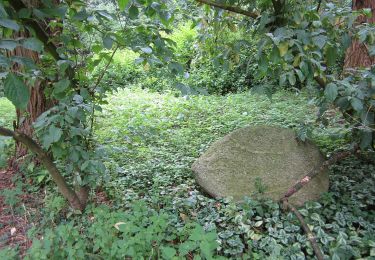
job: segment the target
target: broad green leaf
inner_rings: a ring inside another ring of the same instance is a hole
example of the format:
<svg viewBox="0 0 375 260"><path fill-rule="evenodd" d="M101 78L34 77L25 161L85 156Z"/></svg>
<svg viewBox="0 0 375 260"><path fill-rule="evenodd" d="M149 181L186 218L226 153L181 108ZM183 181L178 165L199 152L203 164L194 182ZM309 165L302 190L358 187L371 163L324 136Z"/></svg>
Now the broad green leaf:
<svg viewBox="0 0 375 260"><path fill-rule="evenodd" d="M176 74L180 74L183 73L183 69L184 70L182 65L176 62L171 62L168 66L172 73Z"/></svg>
<svg viewBox="0 0 375 260"><path fill-rule="evenodd" d="M2 55L0 55L0 67L7 68L11 65L11 64L8 58Z"/></svg>
<svg viewBox="0 0 375 260"><path fill-rule="evenodd" d="M284 55L287 53L289 45L288 42L283 42L279 44L278 47L280 53L280 57L286 56Z"/></svg>
<svg viewBox="0 0 375 260"><path fill-rule="evenodd" d="M338 107L342 110L346 110L349 106L350 104L348 98L349 97L341 97L339 98L338 98L336 102L335 102Z"/></svg>
<svg viewBox="0 0 375 260"><path fill-rule="evenodd" d="M152 53L152 49L149 47L148 47L141 48L142 51L147 54L151 54Z"/></svg>
<svg viewBox="0 0 375 260"><path fill-rule="evenodd" d="M321 49L323 48L327 41L327 36L321 35L317 36L312 38L314 39L312 39L314 44L316 45Z"/></svg>
<svg viewBox="0 0 375 260"><path fill-rule="evenodd" d="M275 63L278 63L280 60L280 53L277 47L275 45L271 52L270 56L270 60Z"/></svg>
<svg viewBox="0 0 375 260"><path fill-rule="evenodd" d="M30 96L30 92L28 88L21 78L16 75L13 73L9 73L6 78L4 82L4 93L7 98L14 104L14 106L20 109L26 109Z"/></svg>
<svg viewBox="0 0 375 260"><path fill-rule="evenodd" d="M67 79L63 79L59 81L54 84L54 87L53 92L57 94L57 93L61 93L61 92L65 91L66 88L70 85L70 81Z"/></svg>
<svg viewBox="0 0 375 260"><path fill-rule="evenodd" d="M337 50L334 46L328 46L326 49L326 58L327 66L331 67L335 65L336 64Z"/></svg>
<svg viewBox="0 0 375 260"><path fill-rule="evenodd" d="M126 6L127 6L127 5L129 1L130 0L118 0L118 6L119 4L120 11L124 11Z"/></svg>
<svg viewBox="0 0 375 260"><path fill-rule="evenodd" d="M309 65L304 61L302 61L299 66L302 72L305 76L305 77L309 77L308 76L310 73Z"/></svg>
<svg viewBox="0 0 375 260"><path fill-rule="evenodd" d="M59 141L63 133L61 129L56 127L53 125L51 126L50 126L47 133L41 138L43 145L45 148L49 148L50 147L52 143Z"/></svg>
<svg viewBox="0 0 375 260"><path fill-rule="evenodd" d="M162 255L164 259L172 259L176 254L177 253L175 249L171 247L162 247L161 249Z"/></svg>
<svg viewBox="0 0 375 260"><path fill-rule="evenodd" d="M288 74L288 80L291 85L294 86L296 82L296 77L293 71L289 73Z"/></svg>
<svg viewBox="0 0 375 260"><path fill-rule="evenodd" d="M287 74L285 73L284 73L280 75L279 80L279 86L282 86L280 87L284 86L287 78Z"/></svg>
<svg viewBox="0 0 375 260"><path fill-rule="evenodd" d="M109 35L105 35L107 36L104 36L103 40L103 44L106 49L111 49L113 45L113 40Z"/></svg>
<svg viewBox="0 0 375 260"><path fill-rule="evenodd" d="M42 42L39 40L35 38L29 38L25 40L22 45L24 48L32 50L40 53L43 49L44 46Z"/></svg>
<svg viewBox="0 0 375 260"><path fill-rule="evenodd" d="M358 98L355 97L351 99L350 102L354 110L358 111L356 112L361 112L363 108L363 104L362 100L361 100Z"/></svg>
<svg viewBox="0 0 375 260"><path fill-rule="evenodd" d="M305 77L301 70L295 69L297 70L295 70L297 75L298 75L299 80L302 82L305 80Z"/></svg>
<svg viewBox="0 0 375 260"><path fill-rule="evenodd" d="M342 37L341 42L343 49L347 49L350 46L351 42L351 38L349 34L347 33L345 33Z"/></svg>
<svg viewBox="0 0 375 260"><path fill-rule="evenodd" d="M22 19L29 18L30 18L30 17L32 13L32 11L30 9L26 8L22 8L17 14L18 18L24 18Z"/></svg>
<svg viewBox="0 0 375 260"><path fill-rule="evenodd" d="M11 29L15 31L19 31L20 27L15 21L5 18L0 18L0 26L5 27Z"/></svg>
<svg viewBox="0 0 375 260"><path fill-rule="evenodd" d="M8 15L5 9L4 8L3 4L4 3L0 2L0 18L4 18L8 17Z"/></svg>
<svg viewBox="0 0 375 260"><path fill-rule="evenodd" d="M101 16L99 17L102 17L108 20L112 20L114 19L112 14L111 14L104 10L100 10L96 12Z"/></svg>
<svg viewBox="0 0 375 260"><path fill-rule="evenodd" d="M372 45L368 47L368 51L370 56L375 56L375 45Z"/></svg>
<svg viewBox="0 0 375 260"><path fill-rule="evenodd" d="M19 45L16 41L12 40L1 40L0 43L0 48L5 49L12 51Z"/></svg>
<svg viewBox="0 0 375 260"><path fill-rule="evenodd" d="M361 131L360 138L360 148L363 150L367 148L371 147L372 142L372 138L373 136L371 131Z"/></svg>
<svg viewBox="0 0 375 260"><path fill-rule="evenodd" d="M326 87L324 91L324 95L326 99L330 102L333 102L336 98L338 94L338 92L337 85L333 83L329 83Z"/></svg>
<svg viewBox="0 0 375 260"><path fill-rule="evenodd" d="M132 5L129 9L129 15L130 19L136 19L138 17L139 13L139 12L138 8L134 5Z"/></svg>

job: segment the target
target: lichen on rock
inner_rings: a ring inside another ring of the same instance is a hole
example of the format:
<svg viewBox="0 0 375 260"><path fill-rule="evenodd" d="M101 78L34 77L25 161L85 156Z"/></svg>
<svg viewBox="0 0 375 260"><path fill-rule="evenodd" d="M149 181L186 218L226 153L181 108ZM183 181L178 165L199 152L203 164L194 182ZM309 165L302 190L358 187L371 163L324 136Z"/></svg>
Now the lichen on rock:
<svg viewBox="0 0 375 260"><path fill-rule="evenodd" d="M251 196L255 194L275 200L279 200L288 188L303 177L314 168L319 166L324 162L324 158L317 147L312 142L298 142L294 130L273 126L249 126L235 131L212 144L210 148L193 164L192 169L198 183L207 193L216 198L232 196L237 201L242 200L244 196ZM288 200L298 206L309 200L317 200L323 192L327 192L329 184L328 174L321 173Z"/></svg>

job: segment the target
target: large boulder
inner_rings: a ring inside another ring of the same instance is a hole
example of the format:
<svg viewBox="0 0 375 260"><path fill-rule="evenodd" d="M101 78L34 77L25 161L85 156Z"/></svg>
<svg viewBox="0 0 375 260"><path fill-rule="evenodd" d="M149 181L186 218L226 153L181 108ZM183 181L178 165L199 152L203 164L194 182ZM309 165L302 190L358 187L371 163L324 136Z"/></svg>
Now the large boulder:
<svg viewBox="0 0 375 260"><path fill-rule="evenodd" d="M234 131L215 143L193 164L192 169L198 183L207 193L216 198L232 196L237 202L245 196L251 196L255 194L275 200L279 200L289 187L294 184L313 169L320 166L324 162L324 158L316 146L309 142L299 142L293 130L272 126L251 126ZM298 206L309 200L316 200L324 192L328 191L329 182L328 174L322 172L288 200Z"/></svg>

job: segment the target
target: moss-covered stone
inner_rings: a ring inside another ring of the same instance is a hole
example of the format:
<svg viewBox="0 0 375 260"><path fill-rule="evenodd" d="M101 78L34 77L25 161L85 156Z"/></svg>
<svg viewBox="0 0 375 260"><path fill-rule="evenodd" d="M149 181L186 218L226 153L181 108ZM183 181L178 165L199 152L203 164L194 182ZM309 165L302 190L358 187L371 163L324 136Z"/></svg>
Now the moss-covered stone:
<svg viewBox="0 0 375 260"><path fill-rule="evenodd" d="M271 126L251 126L236 130L215 143L193 164L192 169L199 185L208 193L214 197L232 197L236 200L241 200L245 196L251 196L265 188L261 196L277 200L281 198L288 188L313 169L320 166L324 162L324 158L316 146L309 142L298 142L294 132L290 129ZM305 201L318 199L322 193L328 191L329 182L328 175L321 172L317 177L290 198L290 202L296 205L302 205Z"/></svg>

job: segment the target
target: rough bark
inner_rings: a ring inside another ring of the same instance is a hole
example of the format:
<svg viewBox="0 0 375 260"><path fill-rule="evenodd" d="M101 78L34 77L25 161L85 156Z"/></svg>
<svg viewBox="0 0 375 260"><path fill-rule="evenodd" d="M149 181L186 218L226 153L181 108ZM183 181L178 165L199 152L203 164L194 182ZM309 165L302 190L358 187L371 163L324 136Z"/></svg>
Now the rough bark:
<svg viewBox="0 0 375 260"><path fill-rule="evenodd" d="M344 69L366 68L371 66L371 65L375 64L375 57L370 57L368 51L366 44L362 44L357 40L353 39L351 46L347 49L344 64ZM375 23L375 0L353 0L352 5L352 10L360 10L366 8L372 9L372 17L369 18L363 15L358 17L356 23L360 24L361 23Z"/></svg>
<svg viewBox="0 0 375 260"><path fill-rule="evenodd" d="M344 63L344 71L349 71L354 69L363 68L368 68L375 64L375 56L370 57L368 50L367 45L362 43L355 39L352 39L351 46L347 49L345 58ZM366 8L372 10L372 16L368 17L361 15L357 18L356 22L357 24L366 23L375 23L375 0L352 0L352 11L364 9ZM372 134L373 138L372 143L372 148L375 149L375 130ZM375 124L371 125L370 124L370 128L375 128ZM374 110L374 108L371 109Z"/></svg>
<svg viewBox="0 0 375 260"><path fill-rule="evenodd" d="M47 82L39 79L37 79L33 85L28 85L30 93L30 99L28 104L26 110L16 109L16 121L14 125L14 129L29 136L33 136L33 130L32 125L39 116L53 105L52 101L47 99L44 93L44 91L47 86ZM14 51L11 51L6 54L9 56L20 56L29 58L34 61L37 65L40 61L38 53L21 47L17 47ZM16 167L17 160L21 158L27 154L27 147L19 141L16 141L16 145L15 158L10 161L11 166ZM17 0L11 3L14 5L18 2L22 5L20 9L26 7L37 7L41 4L39 0L29 0L22 2L21 0ZM28 31L24 30L19 32L14 33L13 38L26 38L31 36ZM12 69L15 71L22 71L23 67L15 63Z"/></svg>

